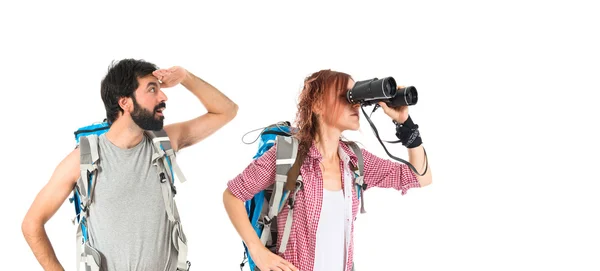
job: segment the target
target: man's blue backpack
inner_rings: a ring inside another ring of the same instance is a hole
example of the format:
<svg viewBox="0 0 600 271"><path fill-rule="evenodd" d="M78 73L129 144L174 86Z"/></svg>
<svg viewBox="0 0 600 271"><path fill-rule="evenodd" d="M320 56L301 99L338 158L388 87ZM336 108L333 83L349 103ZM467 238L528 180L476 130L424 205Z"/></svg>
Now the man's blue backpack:
<svg viewBox="0 0 600 271"><path fill-rule="evenodd" d="M98 137L110 130L110 124L106 121L79 128L74 132L77 145L80 151L80 169L81 175L73 190L73 197L68 200L74 204L76 217L72 222L77 224L76 244L77 258L77 270L100 270L103 264L101 254L89 244L87 218L89 214L88 210L93 203L94 190L98 171L98 164L100 160L98 148ZM163 192L166 213L170 221L174 223L173 231L171 235L173 243L178 252L177 270L189 270L190 263L187 259L187 241L181 225L176 205L173 198L176 193L174 182L174 173L181 182L185 182L185 178L176 162L175 155L165 130L160 131L145 131L146 136L152 140L154 148L153 164L157 166L161 180L161 188Z"/></svg>
<svg viewBox="0 0 600 271"><path fill-rule="evenodd" d="M283 254L288 243L292 224L295 198L297 193L303 186L300 170L304 157L297 157L299 142L292 134L296 132L295 128L291 126L289 122L279 122L263 129L259 136L259 143L258 150L253 159L259 158L277 143L276 175L274 184L257 194L250 200L244 203L251 224L264 245L272 252L276 254ZM355 171L355 183L362 206L361 210L364 214L364 199L361 195L364 187L363 178L364 174L363 169L364 162L360 148L353 142L347 142L358 158L358 167ZM286 203L289 209L279 250L276 249L278 233L277 217L283 208ZM244 259L240 265L241 271L247 262L251 271L259 270L256 266L245 244Z"/></svg>

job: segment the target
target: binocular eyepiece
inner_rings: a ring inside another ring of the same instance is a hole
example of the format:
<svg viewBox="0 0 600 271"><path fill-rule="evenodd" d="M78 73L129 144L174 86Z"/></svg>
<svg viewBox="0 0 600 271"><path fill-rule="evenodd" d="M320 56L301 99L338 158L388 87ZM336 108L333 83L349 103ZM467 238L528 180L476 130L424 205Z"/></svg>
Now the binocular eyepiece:
<svg viewBox="0 0 600 271"><path fill-rule="evenodd" d="M410 86L398 89L395 81L393 77L387 77L380 79L376 78L369 80L357 81L352 89L347 92L346 96L348 101L352 104L360 103L362 105L370 105L375 104L381 101L386 103L390 107L394 107L416 105L418 98L418 94L416 89L414 86Z"/></svg>

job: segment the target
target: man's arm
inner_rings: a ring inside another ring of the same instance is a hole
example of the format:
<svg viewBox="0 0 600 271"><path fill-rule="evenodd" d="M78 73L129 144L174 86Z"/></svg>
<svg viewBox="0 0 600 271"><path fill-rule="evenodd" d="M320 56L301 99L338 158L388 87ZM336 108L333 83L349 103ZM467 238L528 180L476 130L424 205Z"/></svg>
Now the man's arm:
<svg viewBox="0 0 600 271"><path fill-rule="evenodd" d="M153 74L163 82L167 88L171 84L180 80L180 83L194 94L208 111L207 113L188 121L171 124L164 127L171 141L172 146L175 151L179 150L197 143L215 132L233 119L237 115L238 106L226 96L214 87L181 67L174 67L167 70L158 70Z"/></svg>
<svg viewBox="0 0 600 271"><path fill-rule="evenodd" d="M64 270L56 257L55 253L46 233L44 226L47 221L53 216L72 190L79 176L79 149L75 149L57 166L49 181L38 194L24 218L22 225L22 231L25 238L36 258L44 270Z"/></svg>

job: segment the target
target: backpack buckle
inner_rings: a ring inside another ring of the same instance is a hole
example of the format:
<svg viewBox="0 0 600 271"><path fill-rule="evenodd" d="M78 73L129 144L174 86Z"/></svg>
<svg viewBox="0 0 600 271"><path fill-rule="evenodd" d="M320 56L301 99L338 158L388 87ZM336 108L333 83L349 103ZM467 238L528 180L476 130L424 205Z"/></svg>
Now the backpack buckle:
<svg viewBox="0 0 600 271"><path fill-rule="evenodd" d="M183 269L177 268L177 271L189 271L191 266L191 262L190 261L186 261L187 266L186 269Z"/></svg>
<svg viewBox="0 0 600 271"><path fill-rule="evenodd" d="M263 219L263 225L267 225L271 224L271 222L275 219L271 219L267 216L264 216Z"/></svg>
<svg viewBox="0 0 600 271"><path fill-rule="evenodd" d="M171 184L171 188L173 195L176 195L177 194L177 190L174 184L172 182Z"/></svg>
<svg viewBox="0 0 600 271"><path fill-rule="evenodd" d="M300 178L299 180L296 181L296 185L292 195L289 197L288 201L288 205L289 209L293 209L295 204L295 199L297 192L303 189L303 183Z"/></svg>

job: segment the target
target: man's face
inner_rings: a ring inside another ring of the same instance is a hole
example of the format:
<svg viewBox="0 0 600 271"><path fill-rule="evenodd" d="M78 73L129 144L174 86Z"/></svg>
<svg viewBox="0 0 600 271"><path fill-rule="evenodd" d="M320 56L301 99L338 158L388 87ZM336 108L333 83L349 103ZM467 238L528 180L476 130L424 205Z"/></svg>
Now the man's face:
<svg viewBox="0 0 600 271"><path fill-rule="evenodd" d="M166 103L167 98L165 94L161 91L158 79L152 75L149 75L141 78L138 78L139 86L135 91L132 97L134 108L133 112L131 112L131 116L134 123L144 130L160 131L163 127L164 116L162 111L166 108Z"/></svg>

